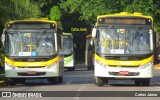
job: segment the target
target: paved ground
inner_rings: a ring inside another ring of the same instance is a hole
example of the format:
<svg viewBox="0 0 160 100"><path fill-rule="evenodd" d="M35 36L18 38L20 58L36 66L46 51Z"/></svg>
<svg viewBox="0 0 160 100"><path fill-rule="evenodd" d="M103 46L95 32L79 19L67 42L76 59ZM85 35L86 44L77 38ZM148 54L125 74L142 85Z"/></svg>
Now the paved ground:
<svg viewBox="0 0 160 100"><path fill-rule="evenodd" d="M154 69L160 69L160 64L156 64L158 65L154 65ZM0 81L0 86L4 86L5 85L5 81L1 80ZM79 67L83 66L83 64L79 64L79 65L76 66Z"/></svg>
<svg viewBox="0 0 160 100"><path fill-rule="evenodd" d="M121 96L117 98L118 97L111 97L112 94L114 95L116 90L116 95L117 94L122 95L127 95L125 94L130 93L129 91L133 92L140 91L140 93L144 93L146 91L150 91L155 94L156 90L159 94L160 88L160 70L156 69L152 71L154 71L154 76L151 80L150 86L135 86L133 80L109 80L109 84L105 84L104 86L100 87L96 86L94 83L94 79L93 74L94 76L94 71L92 70L87 70L87 68L83 65L77 65L75 71L70 71L64 70L64 72L63 83L57 84L58 85L52 84L45 79L35 80L29 80L24 84L16 84L16 86L11 86L7 85L3 86L0 88L0 92L5 92L5 91L12 92L17 92L22 91L20 92L35 91L36 94L38 91L47 93L47 94L48 95L43 98L15 98L17 97L11 98L0 98L0 100L9 100L7 99L16 100L62 100L118 100L116 99L123 100L159 100L159 97L145 97L147 98L141 97L132 97L134 98L127 97L123 97ZM64 97L64 96L69 95L70 92L74 93L75 95L71 97ZM80 96L83 95L84 95L84 93L91 96L90 97ZM102 95L107 95L105 94L109 95L109 96L110 97L103 96L99 96ZM111 94L110 91L114 91L114 93L113 93ZM63 96L56 96L60 94L61 95L62 94ZM97 98L93 96L97 95L98 94ZM16 94L12 95L15 96L16 96ZM43 97L43 93L42 94ZM55 94L55 98L54 96Z"/></svg>

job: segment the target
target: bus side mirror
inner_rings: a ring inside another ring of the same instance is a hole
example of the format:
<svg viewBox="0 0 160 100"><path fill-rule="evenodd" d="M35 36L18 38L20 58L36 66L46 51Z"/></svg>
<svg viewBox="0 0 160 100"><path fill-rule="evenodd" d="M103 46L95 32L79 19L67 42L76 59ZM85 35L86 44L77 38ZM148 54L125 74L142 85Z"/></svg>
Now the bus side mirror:
<svg viewBox="0 0 160 100"><path fill-rule="evenodd" d="M96 28L93 28L92 31L92 37L95 38L96 36Z"/></svg>

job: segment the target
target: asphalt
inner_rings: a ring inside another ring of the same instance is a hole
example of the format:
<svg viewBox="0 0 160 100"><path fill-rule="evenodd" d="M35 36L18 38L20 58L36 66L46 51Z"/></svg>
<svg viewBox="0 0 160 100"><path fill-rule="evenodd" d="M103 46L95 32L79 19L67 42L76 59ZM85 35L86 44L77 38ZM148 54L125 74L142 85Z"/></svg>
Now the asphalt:
<svg viewBox="0 0 160 100"><path fill-rule="evenodd" d="M0 80L0 87L3 86L5 86L7 82L2 80ZM158 69L157 70L159 69L160 71L160 64L156 64L158 65L154 65L154 69Z"/></svg>

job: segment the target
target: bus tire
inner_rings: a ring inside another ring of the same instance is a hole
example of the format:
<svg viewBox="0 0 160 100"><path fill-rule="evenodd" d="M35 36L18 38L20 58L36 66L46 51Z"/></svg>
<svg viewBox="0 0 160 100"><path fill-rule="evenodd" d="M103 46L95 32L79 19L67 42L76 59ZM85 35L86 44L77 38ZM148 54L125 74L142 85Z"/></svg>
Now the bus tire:
<svg viewBox="0 0 160 100"><path fill-rule="evenodd" d="M104 84L108 85L109 82L108 79L105 79L104 82Z"/></svg>
<svg viewBox="0 0 160 100"><path fill-rule="evenodd" d="M48 78L48 79L51 83L52 84L58 84L59 82L58 78L59 79L58 77L51 77L53 78Z"/></svg>
<svg viewBox="0 0 160 100"><path fill-rule="evenodd" d="M63 82L63 77L61 75L58 79L58 82L61 83Z"/></svg>
<svg viewBox="0 0 160 100"><path fill-rule="evenodd" d="M94 65L92 65L92 70L94 70Z"/></svg>
<svg viewBox="0 0 160 100"><path fill-rule="evenodd" d="M142 79L142 86L149 86L150 80L151 79Z"/></svg>
<svg viewBox="0 0 160 100"><path fill-rule="evenodd" d="M16 80L14 79L9 78L8 80L8 84L11 86L15 86L16 84Z"/></svg>
<svg viewBox="0 0 160 100"><path fill-rule="evenodd" d="M88 70L91 70L92 67L90 66L88 66Z"/></svg>
<svg viewBox="0 0 160 100"><path fill-rule="evenodd" d="M98 77L96 77L96 82L97 86L103 86L104 84L104 82L102 78Z"/></svg>
<svg viewBox="0 0 160 100"><path fill-rule="evenodd" d="M141 80L140 79L136 79L135 82L136 87L137 86L141 86Z"/></svg>

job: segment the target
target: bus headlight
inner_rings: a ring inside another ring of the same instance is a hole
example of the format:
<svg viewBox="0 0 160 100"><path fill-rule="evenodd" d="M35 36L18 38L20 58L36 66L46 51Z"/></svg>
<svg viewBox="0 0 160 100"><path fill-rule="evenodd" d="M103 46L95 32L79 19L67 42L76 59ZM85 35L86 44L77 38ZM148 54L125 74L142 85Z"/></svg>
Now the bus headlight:
<svg viewBox="0 0 160 100"><path fill-rule="evenodd" d="M143 65L140 65L139 68L143 68L143 69L148 67L149 66L150 66L154 63L152 62L153 61L149 62Z"/></svg>
<svg viewBox="0 0 160 100"><path fill-rule="evenodd" d="M108 65L101 62L97 60L96 59L96 63L100 65L101 67L106 68L108 67Z"/></svg>
<svg viewBox="0 0 160 100"><path fill-rule="evenodd" d="M59 62L55 62L51 64L46 66L46 68L50 69L51 68L57 65L58 63Z"/></svg>
<svg viewBox="0 0 160 100"><path fill-rule="evenodd" d="M11 68L13 69L17 68L16 67L7 62L6 61L6 65Z"/></svg>

